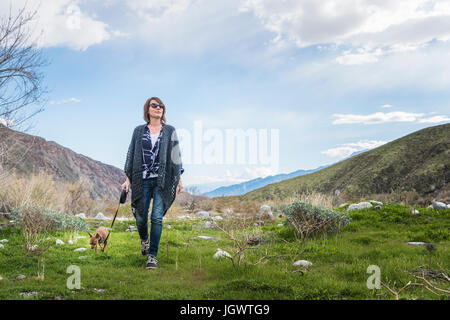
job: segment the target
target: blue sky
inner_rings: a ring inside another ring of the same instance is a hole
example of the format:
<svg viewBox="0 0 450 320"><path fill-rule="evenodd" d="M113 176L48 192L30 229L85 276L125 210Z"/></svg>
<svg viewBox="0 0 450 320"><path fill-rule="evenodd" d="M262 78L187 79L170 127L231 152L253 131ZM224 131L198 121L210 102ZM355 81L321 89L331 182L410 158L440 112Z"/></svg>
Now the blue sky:
<svg viewBox="0 0 450 320"><path fill-rule="evenodd" d="M450 1L401 0L391 1L347 0L306 1L236 0L225 1L187 0L158 1L154 0L102 1L42 0L34 30L44 31L38 43L52 64L44 69L44 82L50 90L45 110L33 118L34 127L30 133L53 141L96 160L122 168L134 127L143 123L142 113L144 101L151 96L159 96L167 106L166 120L179 131L182 156L195 152L185 133L193 135L196 121L211 133L224 136L227 129L257 130L278 132L277 166L251 162L225 164L209 163L205 159L197 164L184 158L184 185L209 183L230 184L270 174L285 173L300 169L310 169L337 161L356 151L375 147L426 127L450 122ZM1 1L0 13L5 16L9 5L8 1ZM40 1L28 0L30 8L36 7ZM207 138L202 137L202 151L208 146ZM25 1L14 1L13 8L18 8Z"/></svg>

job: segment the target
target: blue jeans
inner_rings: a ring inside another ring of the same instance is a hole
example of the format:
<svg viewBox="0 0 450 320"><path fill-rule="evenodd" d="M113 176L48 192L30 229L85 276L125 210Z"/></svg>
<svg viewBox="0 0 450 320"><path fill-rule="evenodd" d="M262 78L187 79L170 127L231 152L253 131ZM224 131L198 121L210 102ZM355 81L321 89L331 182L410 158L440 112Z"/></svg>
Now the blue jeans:
<svg viewBox="0 0 450 320"><path fill-rule="evenodd" d="M153 197L153 201L151 215L151 219L150 242L149 255L156 257L162 232L162 226L164 210L164 205L163 200L158 190L157 181L157 177L152 177L154 178L143 179L143 196L144 212L136 212L136 224L141 240L148 240L148 214L150 202Z"/></svg>

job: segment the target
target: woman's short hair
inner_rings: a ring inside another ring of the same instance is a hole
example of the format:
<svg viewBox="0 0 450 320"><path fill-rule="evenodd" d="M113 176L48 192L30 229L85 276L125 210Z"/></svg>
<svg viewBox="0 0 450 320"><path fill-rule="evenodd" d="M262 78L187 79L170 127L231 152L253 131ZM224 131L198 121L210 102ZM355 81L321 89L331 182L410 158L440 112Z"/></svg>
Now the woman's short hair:
<svg viewBox="0 0 450 320"><path fill-rule="evenodd" d="M160 98L156 97L152 97L148 99L147 99L144 105L144 120L148 123L150 122L150 118L149 113L148 115L150 105L150 101L153 100L157 101L158 104L162 104L164 105L163 112L161 118L161 122L165 124L166 122L165 114L166 110L165 104L164 104Z"/></svg>

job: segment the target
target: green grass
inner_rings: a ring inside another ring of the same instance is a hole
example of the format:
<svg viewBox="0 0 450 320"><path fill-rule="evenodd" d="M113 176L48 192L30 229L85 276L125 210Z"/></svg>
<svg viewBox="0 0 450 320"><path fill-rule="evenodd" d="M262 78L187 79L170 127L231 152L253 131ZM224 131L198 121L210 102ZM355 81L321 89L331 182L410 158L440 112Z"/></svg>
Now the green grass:
<svg viewBox="0 0 450 320"><path fill-rule="evenodd" d="M116 222L106 252L96 254L90 249L83 252L74 252L75 247L88 247L88 237L81 239L74 245L54 245L40 256L27 257L24 248L24 238L19 229L7 228L0 232L0 239L8 239L4 249L0 249L0 299L52 299L58 296L64 299L390 299L394 297L384 289L370 290L365 285L369 276L366 272L368 265L378 265L381 270L381 280L393 289L398 289L413 278L404 271L411 272L420 265L439 271L438 264L448 271L450 266L450 210L442 211L420 209L421 214L417 217L410 214L408 208L393 203L378 211L370 209L351 212L352 222L339 233L327 237L319 236L303 243L297 241L292 229L287 225L277 226L285 220L280 218L262 227L253 227L246 231L261 232L267 240L261 247L274 257L261 264L233 266L230 260L224 259L217 260L212 257L218 247L231 253L236 252L232 241L221 231L201 228L205 221L166 220L158 254L159 268L155 270L145 270L146 259L141 255L138 233L123 232L131 222ZM448 299L449 295L438 297L422 287L412 287L401 293L400 298ZM81 271L81 289L68 289L65 284L70 275L66 271L69 265L78 265ZM424 253L424 248L406 245L407 241L431 241L437 249L432 258L430 267L428 255ZM299 268L291 264L300 258L314 263L303 275L291 272ZM66 242L73 234L59 231L50 235L52 244L58 238ZM248 250L246 254L246 261L255 262L263 256L258 250ZM38 262L45 265L45 279L41 280L37 278ZM20 292L38 291L39 295L28 298L21 297ZM435 282L440 288L449 289L449 282ZM195 239L197 235L213 236L213 240ZM25 274L27 279L15 280L18 274ZM98 294L94 289L106 289ZM169 240L167 253L167 235ZM169 223L173 228L167 229Z"/></svg>

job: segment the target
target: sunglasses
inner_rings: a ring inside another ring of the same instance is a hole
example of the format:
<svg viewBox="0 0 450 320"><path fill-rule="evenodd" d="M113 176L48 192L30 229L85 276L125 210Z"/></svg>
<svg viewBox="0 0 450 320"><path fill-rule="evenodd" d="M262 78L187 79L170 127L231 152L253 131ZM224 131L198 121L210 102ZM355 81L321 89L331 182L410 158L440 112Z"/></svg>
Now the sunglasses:
<svg viewBox="0 0 450 320"><path fill-rule="evenodd" d="M158 108L156 107L165 108L164 104L160 104L152 103L149 105L153 108Z"/></svg>

